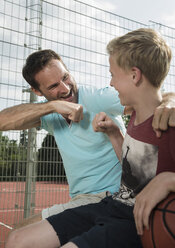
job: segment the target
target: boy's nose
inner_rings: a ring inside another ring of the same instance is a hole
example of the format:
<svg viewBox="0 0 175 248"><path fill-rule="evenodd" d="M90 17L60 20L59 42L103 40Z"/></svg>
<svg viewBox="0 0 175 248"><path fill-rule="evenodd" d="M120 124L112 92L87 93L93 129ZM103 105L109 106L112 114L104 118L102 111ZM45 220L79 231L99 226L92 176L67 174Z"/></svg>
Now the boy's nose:
<svg viewBox="0 0 175 248"><path fill-rule="evenodd" d="M113 84L111 79L110 84L110 86L113 87Z"/></svg>

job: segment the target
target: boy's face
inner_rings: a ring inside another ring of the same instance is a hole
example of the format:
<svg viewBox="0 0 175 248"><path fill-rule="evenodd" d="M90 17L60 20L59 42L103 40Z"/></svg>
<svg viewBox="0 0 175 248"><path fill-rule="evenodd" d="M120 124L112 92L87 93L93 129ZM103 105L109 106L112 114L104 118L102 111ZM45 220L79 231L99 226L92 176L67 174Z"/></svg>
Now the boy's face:
<svg viewBox="0 0 175 248"><path fill-rule="evenodd" d="M119 96L121 104L125 106L125 105L129 105L131 104L130 99L131 101L130 97L132 90L132 82L131 80L133 76L131 70L127 70L127 71L118 66L116 62L115 61L115 57L114 55L110 55L109 59L111 78L110 85L116 89L119 93Z"/></svg>
<svg viewBox="0 0 175 248"><path fill-rule="evenodd" d="M53 59L46 67L35 75L35 79L39 84L39 90L33 89L34 93L40 96L44 96L47 100L51 101L52 100L62 100L72 102L77 102L77 88L76 83L74 79L64 66L59 60Z"/></svg>

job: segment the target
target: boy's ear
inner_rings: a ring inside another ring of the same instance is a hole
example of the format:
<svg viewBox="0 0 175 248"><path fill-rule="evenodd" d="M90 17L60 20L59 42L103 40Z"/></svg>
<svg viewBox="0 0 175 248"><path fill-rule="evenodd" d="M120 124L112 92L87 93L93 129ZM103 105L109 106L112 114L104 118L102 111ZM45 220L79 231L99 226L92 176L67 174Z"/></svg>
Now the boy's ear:
<svg viewBox="0 0 175 248"><path fill-rule="evenodd" d="M39 96L43 96L43 94L38 90L32 87L31 88L31 89L35 94Z"/></svg>
<svg viewBox="0 0 175 248"><path fill-rule="evenodd" d="M140 85L142 80L141 81L142 77L142 73L141 70L137 67L132 67L131 72L132 70L132 77L133 83L137 86L139 86Z"/></svg>

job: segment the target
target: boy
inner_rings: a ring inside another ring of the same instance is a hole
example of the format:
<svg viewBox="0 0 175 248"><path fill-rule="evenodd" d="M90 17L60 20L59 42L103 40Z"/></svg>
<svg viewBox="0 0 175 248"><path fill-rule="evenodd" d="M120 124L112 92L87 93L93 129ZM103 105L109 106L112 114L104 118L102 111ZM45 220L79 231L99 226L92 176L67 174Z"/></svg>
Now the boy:
<svg viewBox="0 0 175 248"><path fill-rule="evenodd" d="M170 49L160 35L153 30L149 29L139 29L113 40L108 44L107 49L109 54L110 70L112 78L110 83L119 93L120 100L123 105L128 105L132 106L134 110L129 124L124 142L123 137L119 129L105 113L101 113L94 118L93 125L95 131L102 131L106 133L111 141L117 155L121 158L122 164L122 178L119 192L105 198L100 203L92 204L64 211L63 213L53 216L37 224L32 225L12 233L6 247L43 247L78 247L82 248L107 247L111 248L116 247L142 247L139 235L137 234L142 234L144 226L148 227L148 221L149 215L154 206L161 200L167 196L170 191L175 191L175 155L173 151L173 141L175 138L175 128L169 128L168 131L162 134L161 138L157 138L151 126L154 111L161 101L160 87L168 72L172 55ZM121 157L121 146L123 142Z"/></svg>

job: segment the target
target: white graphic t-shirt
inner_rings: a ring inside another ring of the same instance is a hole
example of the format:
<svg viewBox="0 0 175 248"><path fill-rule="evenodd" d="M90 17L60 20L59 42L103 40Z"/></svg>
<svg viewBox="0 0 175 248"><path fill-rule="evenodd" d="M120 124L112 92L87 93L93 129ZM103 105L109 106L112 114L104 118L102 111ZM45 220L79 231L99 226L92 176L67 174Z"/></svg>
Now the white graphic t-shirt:
<svg viewBox="0 0 175 248"><path fill-rule="evenodd" d="M113 194L113 199L119 200L129 205L134 205L135 201L135 195L140 192L147 183L154 177L159 173L165 171L171 171L175 172L175 147L174 143L175 139L175 128L169 128L167 132L163 132L161 138L157 138L152 128L152 116L148 119L142 123L136 126L134 125L135 117L135 111L131 117L131 118L124 141L122 149L122 174L121 185L118 193Z"/></svg>

